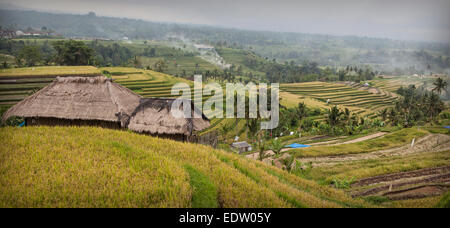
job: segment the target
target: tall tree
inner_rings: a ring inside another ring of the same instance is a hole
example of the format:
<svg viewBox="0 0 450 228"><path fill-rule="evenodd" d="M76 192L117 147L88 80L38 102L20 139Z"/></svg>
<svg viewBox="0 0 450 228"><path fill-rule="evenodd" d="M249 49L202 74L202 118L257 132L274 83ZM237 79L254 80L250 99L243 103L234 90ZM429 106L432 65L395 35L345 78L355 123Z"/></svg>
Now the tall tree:
<svg viewBox="0 0 450 228"><path fill-rule="evenodd" d="M435 86L432 91L436 91L439 95L440 93L441 95L442 91L447 91L447 87L448 83L441 78L440 77L432 84Z"/></svg>
<svg viewBox="0 0 450 228"><path fill-rule="evenodd" d="M53 46L57 52L55 60L57 64L64 65L89 65L94 62L92 60L94 54L94 50L89 47L82 41L69 40L67 41L57 41L53 43Z"/></svg>
<svg viewBox="0 0 450 228"><path fill-rule="evenodd" d="M300 103L298 103L298 106L296 110L297 116L297 117L299 121L306 117L307 117L307 110L306 106L304 102Z"/></svg>
<svg viewBox="0 0 450 228"><path fill-rule="evenodd" d="M41 62L41 52L39 47L38 46L30 45L28 46L24 46L22 49L19 53L18 58L19 58L25 61L26 65L30 67L31 66L35 66L40 60Z"/></svg>
<svg viewBox="0 0 450 228"><path fill-rule="evenodd" d="M341 115L344 114L336 107L338 106L333 106L328 112L328 124L330 124L330 126L334 126L338 125L341 119Z"/></svg>

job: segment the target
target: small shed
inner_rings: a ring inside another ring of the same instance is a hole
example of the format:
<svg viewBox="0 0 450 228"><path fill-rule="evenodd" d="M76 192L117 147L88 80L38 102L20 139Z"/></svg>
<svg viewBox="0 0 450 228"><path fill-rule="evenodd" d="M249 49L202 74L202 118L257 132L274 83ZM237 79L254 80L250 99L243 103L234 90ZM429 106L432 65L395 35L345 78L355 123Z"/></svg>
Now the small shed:
<svg viewBox="0 0 450 228"><path fill-rule="evenodd" d="M238 150L240 152L238 153L243 153L249 151L251 151L251 145L246 142L247 141L243 141L241 142L236 142L231 144L233 145L231 145L233 148Z"/></svg>

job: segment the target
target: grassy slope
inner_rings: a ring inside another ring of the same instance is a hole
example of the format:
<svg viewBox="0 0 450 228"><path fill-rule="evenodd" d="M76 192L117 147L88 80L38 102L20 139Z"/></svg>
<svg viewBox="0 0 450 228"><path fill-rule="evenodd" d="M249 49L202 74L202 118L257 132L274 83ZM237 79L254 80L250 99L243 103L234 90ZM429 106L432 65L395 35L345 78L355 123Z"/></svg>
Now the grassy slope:
<svg viewBox="0 0 450 228"><path fill-rule="evenodd" d="M0 169L0 207L181 207L202 206L195 199L199 192L207 192L210 201L217 193L216 202L205 206L234 207L315 207L370 206L359 200L352 199L340 191L303 179L262 163L244 159L238 156L204 146L165 140L123 131L119 131L88 127L37 127L15 128L1 128Z"/></svg>

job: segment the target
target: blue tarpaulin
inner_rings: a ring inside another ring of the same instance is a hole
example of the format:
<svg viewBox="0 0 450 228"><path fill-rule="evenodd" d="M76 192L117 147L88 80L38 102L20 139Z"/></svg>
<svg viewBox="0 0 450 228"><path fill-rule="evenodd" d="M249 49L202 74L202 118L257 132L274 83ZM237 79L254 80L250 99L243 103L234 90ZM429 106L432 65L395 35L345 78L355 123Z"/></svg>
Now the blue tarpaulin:
<svg viewBox="0 0 450 228"><path fill-rule="evenodd" d="M20 123L18 127L23 127L25 125L25 121L24 120L21 124Z"/></svg>
<svg viewBox="0 0 450 228"><path fill-rule="evenodd" d="M444 126L444 128L450 129L450 126Z"/></svg>
<svg viewBox="0 0 450 228"><path fill-rule="evenodd" d="M291 144L284 147L295 148L301 148L310 147L310 145L298 144L299 143L295 143Z"/></svg>

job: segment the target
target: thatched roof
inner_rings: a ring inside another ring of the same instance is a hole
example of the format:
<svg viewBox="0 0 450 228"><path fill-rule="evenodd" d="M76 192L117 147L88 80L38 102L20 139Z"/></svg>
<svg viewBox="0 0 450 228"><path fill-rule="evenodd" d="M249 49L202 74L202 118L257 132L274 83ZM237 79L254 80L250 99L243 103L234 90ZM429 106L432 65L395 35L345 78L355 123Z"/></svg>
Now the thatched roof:
<svg viewBox="0 0 450 228"><path fill-rule="evenodd" d="M2 116L3 122L12 116L29 117L43 117L64 119L77 120L96 120L117 122L121 122L122 127L126 127L128 123L130 115L139 104L141 97L130 90L115 83L102 75L97 77L58 77L50 84L34 94L23 100L11 108Z"/></svg>
<svg viewBox="0 0 450 228"><path fill-rule="evenodd" d="M200 131L210 126L209 120L197 109L196 109L191 101L192 113L201 113L202 118L175 118L171 113L172 104L176 99L150 98L143 98L130 90L113 82L109 79L103 76L97 77L58 77L55 81L29 97L23 100L11 108L3 115L2 120L4 121L13 116L28 117L39 117L54 118L72 120L95 120L115 122L120 122L122 127L127 127L133 131L154 134L176 134L191 135L193 131Z"/></svg>
<svg viewBox="0 0 450 228"><path fill-rule="evenodd" d="M200 131L210 126L209 119L197 109L191 101L192 117L194 117L194 111L202 118L176 118L171 114L172 104L176 99L154 98L143 98L140 105L135 110L131 118L128 128L134 131L155 134L176 134L191 135L193 131Z"/></svg>

